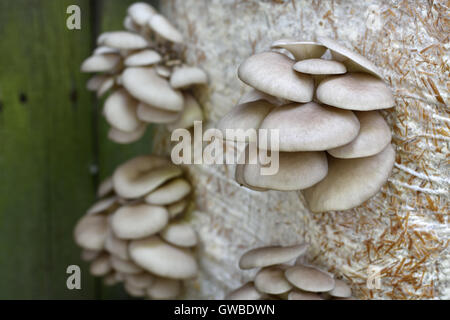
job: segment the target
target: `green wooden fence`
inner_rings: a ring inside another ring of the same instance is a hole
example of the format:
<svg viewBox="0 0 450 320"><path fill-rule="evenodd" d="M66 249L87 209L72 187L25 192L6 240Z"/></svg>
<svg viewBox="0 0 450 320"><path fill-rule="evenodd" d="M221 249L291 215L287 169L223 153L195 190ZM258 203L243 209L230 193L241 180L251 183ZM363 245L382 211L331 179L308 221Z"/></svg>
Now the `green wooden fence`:
<svg viewBox="0 0 450 320"><path fill-rule="evenodd" d="M126 297L120 286L108 288L88 274L88 266L79 259L80 251L73 242L73 227L77 220L95 199L95 190L99 180L109 175L117 164L135 155L151 151L151 129L139 142L124 146L109 142L106 137L107 126L100 114L102 101L97 101L93 95L85 89L85 83L90 76L79 72L81 61L91 53L97 33L107 30L122 29L122 22L128 5L135 1L123 0L1 0L0 5L0 299L105 299ZM68 290L66 286L66 267L72 264L80 265L82 272L82 290ZM82 30L67 30L66 25L66 7L76 3L81 9Z"/></svg>

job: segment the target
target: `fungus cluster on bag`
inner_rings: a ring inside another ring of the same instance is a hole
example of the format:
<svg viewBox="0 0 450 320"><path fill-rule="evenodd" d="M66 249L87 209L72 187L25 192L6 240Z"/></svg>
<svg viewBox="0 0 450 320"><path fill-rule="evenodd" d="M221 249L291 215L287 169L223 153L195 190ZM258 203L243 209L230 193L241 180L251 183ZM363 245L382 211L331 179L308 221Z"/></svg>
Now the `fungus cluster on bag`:
<svg viewBox="0 0 450 320"><path fill-rule="evenodd" d="M197 236L192 227L182 221L183 214L189 203L188 198L191 188L190 184L183 176L182 170L164 158L149 155L136 157L119 166L111 177L105 180L99 187L98 194L100 198L77 223L74 232L75 241L83 249L82 258L90 263L90 272L95 276L104 277L105 283L111 285L123 281L125 289L130 295L138 297L145 296L154 299L172 299L180 294L182 287L182 280L195 277L198 267L193 250L197 243Z"/></svg>
<svg viewBox="0 0 450 320"><path fill-rule="evenodd" d="M108 137L116 143L131 143L141 138L145 132L148 123L165 123L170 130L178 128L190 128L194 121L203 119L202 111L197 101L189 91L190 86L207 83L207 75L202 69L184 64L182 60L178 57L176 47L182 43L183 39L179 31L171 25L165 17L155 11L153 7L145 3L139 2L131 5L128 9L128 14L124 21L125 31L116 31L106 32L100 35L97 40L98 45L93 54L82 63L81 72L99 72L86 83L88 90L96 91L98 98L111 90L110 94L104 103L103 114L110 126Z"/></svg>
<svg viewBox="0 0 450 320"><path fill-rule="evenodd" d="M260 268L253 280L244 284L244 285L228 294L224 299L231 300L256 300L265 299L312 300L337 299L352 299L352 294L351 289L343 280L335 279L332 275L313 266L301 263L301 256L307 251L307 245L284 246L270 246L253 249L243 254L239 262L240 269L247 269Z"/></svg>
<svg viewBox="0 0 450 320"><path fill-rule="evenodd" d="M217 128L223 131L226 140L225 129L257 129L279 130L279 171L273 175L261 175L261 164L238 164L235 180L242 185L258 191L273 190L302 190L309 207L314 212L351 209L360 205L378 192L387 180L394 164L395 152L391 142L391 129L377 110L394 107L394 99L390 89L381 79L381 75L376 66L364 57L327 38L319 38L317 43L291 40L279 40L272 43L272 48L287 50L294 60L282 53L272 51L260 53L249 57L239 66L238 77L254 89L243 96L235 107L218 122ZM265 149L272 150L270 144Z"/></svg>

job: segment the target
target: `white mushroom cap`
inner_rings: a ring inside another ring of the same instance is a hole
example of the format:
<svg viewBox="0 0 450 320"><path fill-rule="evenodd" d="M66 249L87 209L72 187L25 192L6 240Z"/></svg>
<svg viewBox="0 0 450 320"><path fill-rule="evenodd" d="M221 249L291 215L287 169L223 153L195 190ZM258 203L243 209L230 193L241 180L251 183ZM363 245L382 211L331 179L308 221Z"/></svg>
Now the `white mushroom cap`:
<svg viewBox="0 0 450 320"><path fill-rule="evenodd" d="M117 197L115 196L110 196L110 197L102 199L96 202L88 209L86 213L87 215L91 215L99 213L107 210L114 205L117 201Z"/></svg>
<svg viewBox="0 0 450 320"><path fill-rule="evenodd" d="M340 74L344 74L347 70L344 64L337 61L328 60L322 59L308 59L299 61L294 64L293 69L298 72L309 74L317 75Z"/></svg>
<svg viewBox="0 0 450 320"><path fill-rule="evenodd" d="M152 30L156 32L158 35L167 40L172 42L179 43L183 42L183 37L181 33L163 16L159 14L154 14L151 18L148 24Z"/></svg>
<svg viewBox="0 0 450 320"><path fill-rule="evenodd" d="M146 237L161 231L168 223L169 217L168 211L164 207L145 204L139 204L137 205L123 206L116 211L112 216L111 223L111 227L118 238L125 239L136 239Z"/></svg>
<svg viewBox="0 0 450 320"><path fill-rule="evenodd" d="M286 100L275 97L260 91L252 88L252 89L241 97L238 102L238 105L246 103L260 100L264 100L274 105L275 106L281 105L286 103Z"/></svg>
<svg viewBox="0 0 450 320"><path fill-rule="evenodd" d="M153 68L133 67L129 67L123 72L122 79L124 87L136 98L152 106L171 111L182 111L184 103L182 94L178 91L172 89L167 80L157 75Z"/></svg>
<svg viewBox="0 0 450 320"><path fill-rule="evenodd" d="M103 276L107 274L111 271L111 265L109 257L109 254L104 253L99 256L93 260L93 261L90 265L90 273L95 276Z"/></svg>
<svg viewBox="0 0 450 320"><path fill-rule="evenodd" d="M146 272L142 272L144 273L134 274L126 274L125 277L125 281L134 287L139 288L145 289L151 286L155 282L156 278L152 275Z"/></svg>
<svg viewBox="0 0 450 320"><path fill-rule="evenodd" d="M111 32L107 32L102 34L98 37L97 42L99 45L103 45L109 47L118 49L131 50L141 49L147 47L148 43L146 39L142 36L138 34L127 31L113 31Z"/></svg>
<svg viewBox="0 0 450 320"><path fill-rule="evenodd" d="M143 268L159 276L175 279L185 279L194 277L198 270L197 263L191 250L178 248L166 243L156 236L152 236L148 238L131 241L129 248L130 255L137 264Z"/></svg>
<svg viewBox="0 0 450 320"><path fill-rule="evenodd" d="M269 190L267 189L258 187L250 185L245 181L244 176L245 164L237 164L235 170L235 179L238 184L252 190L262 192Z"/></svg>
<svg viewBox="0 0 450 320"><path fill-rule="evenodd" d="M325 150L343 145L352 141L358 134L360 126L357 118L353 112L321 105L314 102L304 104L298 104L294 103L277 107L270 112L261 124L260 129L274 129L279 130L279 150L288 152Z"/></svg>
<svg viewBox="0 0 450 320"><path fill-rule="evenodd" d="M307 249L307 245L301 244L302 245L284 246L269 246L253 249L247 252L240 258L239 265L240 269L249 269L259 267L265 267L273 265L285 263L290 261L305 253Z"/></svg>
<svg viewBox="0 0 450 320"><path fill-rule="evenodd" d="M171 75L171 70L167 67L163 65L157 65L154 67L156 72L159 76L166 78L169 78Z"/></svg>
<svg viewBox="0 0 450 320"><path fill-rule="evenodd" d="M308 75L295 72L292 68L295 61L282 54L274 52L264 52L248 57L239 67L238 72L238 76L242 81L256 89L271 95L293 101L302 102L308 102L312 100L314 88L314 81L312 77Z"/></svg>
<svg viewBox="0 0 450 320"><path fill-rule="evenodd" d="M90 91L96 91L101 87L105 80L106 80L112 77L102 74L97 74L93 76L87 81L86 88Z"/></svg>
<svg viewBox="0 0 450 320"><path fill-rule="evenodd" d="M316 268L302 265L295 265L295 266L288 268L285 272L286 279L292 284L296 287L302 290L313 292L324 292L332 290L335 286L335 280L328 274Z"/></svg>
<svg viewBox="0 0 450 320"><path fill-rule="evenodd" d="M149 297L153 299L173 299L179 295L181 291L181 282L178 280L163 278L158 277L150 287L148 287L146 291Z"/></svg>
<svg viewBox="0 0 450 320"><path fill-rule="evenodd" d="M111 230L109 230L108 234L105 241L105 245L104 246L106 251L107 251L111 254L120 258L124 260L128 260L129 259L128 250L128 242L124 240L117 238Z"/></svg>
<svg viewBox="0 0 450 320"><path fill-rule="evenodd" d="M110 176L106 178L105 178L100 184L97 190L97 196L99 197L103 197L112 192L113 192L113 184L112 177Z"/></svg>
<svg viewBox="0 0 450 320"><path fill-rule="evenodd" d="M288 300L323 300L319 294L301 291L295 290L294 290L290 292L288 296Z"/></svg>
<svg viewBox="0 0 450 320"><path fill-rule="evenodd" d="M141 102L138 106L137 111L137 115L140 120L150 123L170 123L176 121L179 117L181 113L177 112L169 111L154 107L147 104Z"/></svg>
<svg viewBox="0 0 450 320"><path fill-rule="evenodd" d="M354 52L338 43L338 42L329 38L323 37L319 37L318 41L329 49L334 59L342 62L346 65L348 72L367 72L372 74L375 76L382 78L382 75L379 69L373 63L363 56L359 54Z"/></svg>
<svg viewBox="0 0 450 320"><path fill-rule="evenodd" d="M178 222L176 223L172 223L167 226L160 234L163 239L169 243L181 247L194 247L197 243L197 236L194 230L189 224L183 223Z"/></svg>
<svg viewBox="0 0 450 320"><path fill-rule="evenodd" d="M145 156L139 156L129 160L116 169L113 175L113 182L116 193L125 198L136 198L144 195L152 191L169 179L176 177L182 174L182 172L180 168L172 164L166 159L150 155Z"/></svg>
<svg viewBox="0 0 450 320"><path fill-rule="evenodd" d="M263 293L272 294L281 294L287 292L292 289L292 285L285 279L284 272L286 268L282 266L274 266L272 267L264 268L259 271L256 275L254 280L254 284L257 290Z"/></svg>
<svg viewBox="0 0 450 320"><path fill-rule="evenodd" d="M264 100L259 100L237 105L231 109L232 110L222 117L216 125L216 128L222 131L225 140L245 142L238 137L234 138L227 137L226 133L226 129L241 129L245 131L249 129L257 130L260 126L264 119L275 106ZM251 137L246 136L246 140L252 142L256 141Z"/></svg>
<svg viewBox="0 0 450 320"><path fill-rule="evenodd" d="M177 178L170 181L164 185L153 191L145 197L145 201L150 204L159 205L166 205L180 200L187 196L191 190L191 186L185 179L181 178Z"/></svg>
<svg viewBox="0 0 450 320"><path fill-rule="evenodd" d="M121 58L118 54L103 54L101 55L94 55L89 57L84 60L81 66L81 72L107 72L115 69L120 62Z"/></svg>
<svg viewBox="0 0 450 320"><path fill-rule="evenodd" d="M115 82L115 78L113 76L109 76L101 83L99 87L96 91L96 95L99 99L101 97L114 86Z"/></svg>
<svg viewBox="0 0 450 320"><path fill-rule="evenodd" d="M203 121L203 113L201 108L198 102L191 94L187 93L183 93L184 101L184 107L175 122L171 123L167 126L169 130L174 130L180 128L188 128L192 127L195 121Z"/></svg>
<svg viewBox="0 0 450 320"><path fill-rule="evenodd" d="M107 233L107 218L102 215L84 215L78 222L74 230L74 234L75 242L81 247L86 249L95 250L102 250L103 248Z"/></svg>
<svg viewBox="0 0 450 320"><path fill-rule="evenodd" d="M279 170L273 175L262 175L261 170L263 166L260 162L257 154L253 155L258 159L251 159L248 161L253 161L257 160L258 164L249 164L253 162L245 164L243 180L251 186L266 189L271 189L284 191L304 189L310 187L325 178L328 170L327 159L325 152L279 152Z"/></svg>
<svg viewBox="0 0 450 320"><path fill-rule="evenodd" d="M225 298L225 300L259 300L263 298L264 296L262 293L257 290L252 282L248 282L239 288L229 293Z"/></svg>
<svg viewBox="0 0 450 320"><path fill-rule="evenodd" d="M148 3L142 2L137 2L130 5L127 10L128 14L133 20L137 25L142 26L146 25L150 19L155 13L156 15L156 10L150 5Z"/></svg>
<svg viewBox="0 0 450 320"><path fill-rule="evenodd" d="M88 262L93 260L98 257L101 252L100 250L96 250L82 249L81 254L81 259L84 261Z"/></svg>
<svg viewBox="0 0 450 320"><path fill-rule="evenodd" d="M351 297L352 292L350 287L342 280L337 280L339 279L335 280L335 286L331 291L327 292L329 294L334 297L344 298L348 298Z"/></svg>
<svg viewBox="0 0 450 320"><path fill-rule="evenodd" d="M305 198L311 211L316 212L322 212L336 210L347 210L360 205L378 192L387 180L393 167L395 159L395 152L393 147L389 144L384 150L374 156L362 158L348 159L340 159L329 157L328 166L329 164L328 175L322 181L310 188L304 191Z"/></svg>
<svg viewBox="0 0 450 320"><path fill-rule="evenodd" d="M170 218L173 218L182 213L186 208L188 204L188 203L185 198L181 200L167 206L167 209L169 213Z"/></svg>
<svg viewBox="0 0 450 320"><path fill-rule="evenodd" d="M137 141L138 140L143 136L146 130L147 126L146 124L141 124L135 131L129 132L125 132L117 129L113 127L111 127L108 133L108 138L113 141L117 143L125 144Z"/></svg>
<svg viewBox="0 0 450 320"><path fill-rule="evenodd" d="M112 93L106 100L104 106L103 112L108 123L112 126L119 130L127 132L131 132L136 130L142 122L137 118L136 112L138 101L129 95L126 90L122 88Z"/></svg>
<svg viewBox="0 0 450 320"><path fill-rule="evenodd" d="M153 50L149 49L145 50L143 50L133 54L130 54L124 61L125 66L131 67L138 66L143 66L155 64L161 61L162 57L159 53Z"/></svg>
<svg viewBox="0 0 450 320"><path fill-rule="evenodd" d="M292 53L296 60L301 60L315 58L319 58L326 52L326 47L318 43L310 41L300 41L292 39L280 39L272 43L271 48L282 48L287 50Z"/></svg>
<svg viewBox="0 0 450 320"><path fill-rule="evenodd" d="M354 140L347 144L333 149L327 150L329 154L336 158L356 158L372 156L382 151L391 141L391 132L387 123L378 111L366 111L364 112L355 112L356 115L360 123L360 130L358 135Z"/></svg>
<svg viewBox="0 0 450 320"><path fill-rule="evenodd" d="M175 69L170 78L170 85L175 89L180 89L199 84L205 84L209 81L207 75L204 70L197 67L187 66L182 66Z"/></svg>
<svg viewBox="0 0 450 320"><path fill-rule="evenodd" d="M120 52L119 50L115 48L111 48L106 46L99 46L93 51L93 55L99 55L115 53L113 54L119 54Z"/></svg>
<svg viewBox="0 0 450 320"><path fill-rule="evenodd" d="M331 76L321 81L317 88L316 95L318 100L326 104L343 109L366 111L380 109L390 108L394 106L395 102L391 91L387 85L381 80L371 75L363 73L348 73L344 75Z"/></svg>
<svg viewBox="0 0 450 320"><path fill-rule="evenodd" d="M146 290L142 288L139 288L134 286L129 283L125 283L124 286L125 291L131 296L134 297L144 297L146 292Z"/></svg>
<svg viewBox="0 0 450 320"><path fill-rule="evenodd" d="M123 25L125 29L129 31L138 33L140 30L140 26L138 26L130 16L126 16L123 21Z"/></svg>
<svg viewBox="0 0 450 320"><path fill-rule="evenodd" d="M110 259L112 268L117 271L124 274L138 274L143 272L143 269L141 268L132 261L128 260L125 260L111 254Z"/></svg>

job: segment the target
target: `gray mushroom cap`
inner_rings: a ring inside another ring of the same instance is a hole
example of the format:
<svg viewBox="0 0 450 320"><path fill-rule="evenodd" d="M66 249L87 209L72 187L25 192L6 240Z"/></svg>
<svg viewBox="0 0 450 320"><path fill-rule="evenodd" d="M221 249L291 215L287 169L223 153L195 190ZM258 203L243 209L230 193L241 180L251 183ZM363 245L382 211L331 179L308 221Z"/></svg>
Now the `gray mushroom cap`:
<svg viewBox="0 0 450 320"><path fill-rule="evenodd" d="M172 73L170 79L170 84L172 88L177 89L186 88L193 85L204 84L208 83L208 77L204 70L197 67L187 66L182 66L175 69Z"/></svg>
<svg viewBox="0 0 450 320"><path fill-rule="evenodd" d="M273 267L264 268L259 271L255 277L254 284L257 290L263 293L272 294L281 294L287 292L292 289L292 285L285 279L284 272L287 267L281 266L271 266Z"/></svg>
<svg viewBox="0 0 450 320"><path fill-rule="evenodd" d="M308 75L295 72L292 68L295 61L282 54L274 52L265 52L253 55L246 59L239 67L238 72L238 76L242 81L258 90L266 93L270 95L286 99L291 101L304 102L308 102L312 100L314 88L314 81L312 77Z"/></svg>
<svg viewBox="0 0 450 320"><path fill-rule="evenodd" d="M387 85L381 80L369 74L363 73L348 73L344 75L331 76L321 81L316 90L316 95L318 100L326 104L343 109L366 111L390 108L394 106L395 102L391 91Z"/></svg>
<svg viewBox="0 0 450 320"><path fill-rule="evenodd" d="M191 190L191 186L186 180L181 178L177 178L172 180L150 193L145 197L145 202L156 205L165 205L173 203L178 201L188 195Z"/></svg>
<svg viewBox="0 0 450 320"><path fill-rule="evenodd" d="M355 112L356 115L360 123L360 130L357 137L348 144L332 149L326 151L336 158L356 158L372 156L382 151L391 141L391 132L387 123L378 111L367 111L365 112Z"/></svg>
<svg viewBox="0 0 450 320"><path fill-rule="evenodd" d="M344 298L348 298L351 297L352 293L351 288L342 280L336 279L335 282L335 286L331 291L327 292L329 294L334 297Z"/></svg>
<svg viewBox="0 0 450 320"><path fill-rule="evenodd" d="M111 271L111 267L110 258L109 254L108 254L102 253L104 254L101 254L93 260L91 264L89 269L91 274L95 276L103 276L107 274Z"/></svg>
<svg viewBox="0 0 450 320"><path fill-rule="evenodd" d="M109 124L119 130L127 132L131 132L136 130L140 126L141 122L137 117L136 112L138 101L136 100L127 93L127 91L122 88L113 92L113 93L109 95L105 102L103 112L105 117Z"/></svg>
<svg viewBox="0 0 450 320"><path fill-rule="evenodd" d="M393 167L395 160L395 152L393 147L390 143L384 150L377 154L369 157L350 159L338 159L330 156L328 163L328 175L321 181L309 189L304 190L304 195L309 207L312 212L321 212L337 210L347 210L360 205L378 192L387 180Z"/></svg>
<svg viewBox="0 0 450 320"><path fill-rule="evenodd" d="M347 71L345 65L337 61L328 60L322 59L304 59L306 60L299 61L294 64L293 69L298 72L315 75L343 74Z"/></svg>
<svg viewBox="0 0 450 320"><path fill-rule="evenodd" d="M162 57L159 53L153 50L149 49L145 50L143 50L129 55L125 58L124 62L125 66L131 67L142 66L150 65L155 64L161 61Z"/></svg>
<svg viewBox="0 0 450 320"><path fill-rule="evenodd" d="M103 215L85 215L80 219L76 225L74 230L74 234L75 242L81 247L85 249L94 250L102 250L104 246L108 228L107 223L107 218Z"/></svg>
<svg viewBox="0 0 450 320"><path fill-rule="evenodd" d="M278 107L274 109L269 113L261 124L260 129L274 129L279 131L279 150L287 152L304 151L314 151L325 150L344 145L352 141L358 134L360 125L356 116L350 111L330 107L318 104L314 102L304 104L298 104L294 103Z"/></svg>
<svg viewBox="0 0 450 320"><path fill-rule="evenodd" d="M295 258L305 253L307 249L307 245L301 244L302 245L284 246L269 246L253 249L247 252L240 258L239 265L240 269L249 269L259 267L265 267L278 264L286 263Z"/></svg>
<svg viewBox="0 0 450 320"><path fill-rule="evenodd" d="M285 275L287 280L293 285L297 288L303 290L311 292L324 292L332 290L335 286L335 280L328 274L324 272L313 267L306 266L302 265L295 265L285 271Z"/></svg>
<svg viewBox="0 0 450 320"><path fill-rule="evenodd" d="M125 132L113 127L110 128L108 132L108 138L116 143L125 144L137 141L138 140L144 135L147 127L147 125L143 123L134 131L130 132Z"/></svg>
<svg viewBox="0 0 450 320"><path fill-rule="evenodd" d="M301 60L315 58L319 58L326 52L326 47L316 42L310 41L300 41L292 39L280 39L272 43L271 48L282 48L287 50L292 53L296 60Z"/></svg>
<svg viewBox="0 0 450 320"><path fill-rule="evenodd" d="M159 234L167 242L180 247L194 247L197 243L197 236L193 228L189 225L185 223L179 222L171 223Z"/></svg>
<svg viewBox="0 0 450 320"><path fill-rule="evenodd" d="M264 296L262 293L257 290L252 282L248 282L242 286L235 290L234 290L228 294L225 298L225 300L259 300L263 298Z"/></svg>
<svg viewBox="0 0 450 320"><path fill-rule="evenodd" d="M184 102L182 94L178 91L172 89L167 80L157 75L154 68L130 67L123 72L122 79L124 86L132 96L152 106L166 110L173 111L182 111Z"/></svg>
<svg viewBox="0 0 450 320"><path fill-rule="evenodd" d="M183 41L183 37L181 33L162 15L158 14L154 14L150 19L148 23L151 29L157 33L161 37L169 41L176 43L180 43Z"/></svg>
<svg viewBox="0 0 450 320"><path fill-rule="evenodd" d="M279 169L274 175L263 175L261 172L262 166L259 160L257 164L245 164L243 179L248 185L265 189L271 189L284 191L304 189L310 187L325 178L327 174L327 158L325 152L279 152Z"/></svg>
<svg viewBox="0 0 450 320"><path fill-rule="evenodd" d="M161 109L160 108L156 108L152 106L141 102L137 108L137 117L141 120L150 123L171 123L175 121L179 118L179 112L170 111Z"/></svg>
<svg viewBox="0 0 450 320"><path fill-rule="evenodd" d="M241 97L238 102L238 105L250 102L252 102L260 100L264 100L276 106L284 104L286 104L286 100L275 97L260 91L253 88L252 89Z"/></svg>

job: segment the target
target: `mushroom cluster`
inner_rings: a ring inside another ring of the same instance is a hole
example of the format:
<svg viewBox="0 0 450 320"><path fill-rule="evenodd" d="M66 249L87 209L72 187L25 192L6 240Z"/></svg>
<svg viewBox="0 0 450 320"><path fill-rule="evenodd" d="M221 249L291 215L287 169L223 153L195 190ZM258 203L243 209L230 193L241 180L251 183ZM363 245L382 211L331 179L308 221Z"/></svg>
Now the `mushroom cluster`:
<svg viewBox="0 0 450 320"><path fill-rule="evenodd" d="M237 165L235 179L240 184L254 190L304 190L304 195L310 209L314 212L351 209L360 205L378 192L387 180L393 167L395 157L390 128L378 110L394 107L394 100L391 90L383 81L377 67L364 57L327 38L319 38L317 43L292 40L279 40L272 43L272 48L280 50L284 53L272 51L252 55L239 66L238 77L254 89L243 96L235 107L218 122L217 127L227 139L226 129L256 130L265 129L269 132L276 130L279 136L278 146L256 144L260 151L279 151L279 171L272 175L262 175L260 170L264 165L258 161ZM228 141L238 141L232 137Z"/></svg>
<svg viewBox="0 0 450 320"><path fill-rule="evenodd" d="M172 299L180 294L183 280L195 277L198 267L193 250L197 243L197 236L192 227L182 221L182 215L189 203L187 198L191 190L189 182L184 178L182 170L164 158L151 155L135 157L119 166L111 177L107 179L99 186L98 193L99 199L78 222L74 231L75 242L83 249L82 258L90 262L90 273L95 276L101 276L109 286L123 281L125 289L131 296L140 297L147 296L153 299Z"/></svg>
<svg viewBox="0 0 450 320"><path fill-rule="evenodd" d="M103 115L111 127L108 134L109 139L117 143L130 143L136 141L142 137L146 130L148 123L160 123L167 124L169 130L191 127L194 121L203 119L202 111L198 102L188 90L192 86L207 83L207 75L202 69L186 65L177 53L179 48L182 44L183 38L180 32L162 15L156 12L154 8L147 3L139 2L131 5L128 9L128 14L124 21L125 31L116 31L106 32L100 35L97 40L98 47L94 50L93 54L84 61L81 66L81 72L98 72L87 82L87 89L96 92L99 98L111 89L111 93L104 102Z"/></svg>
<svg viewBox="0 0 450 320"><path fill-rule="evenodd" d="M329 273L311 265L303 263L303 256L307 249L305 244L290 246L272 246L256 248L249 251L242 255L239 262L239 268L246 269L260 268L252 281L246 283L239 288L229 293L225 298L228 300L265 300L269 299L298 300L352 299L352 295L351 288L342 280L336 279Z"/></svg>

